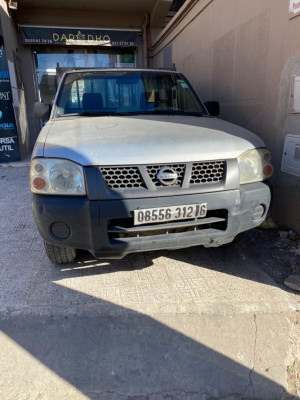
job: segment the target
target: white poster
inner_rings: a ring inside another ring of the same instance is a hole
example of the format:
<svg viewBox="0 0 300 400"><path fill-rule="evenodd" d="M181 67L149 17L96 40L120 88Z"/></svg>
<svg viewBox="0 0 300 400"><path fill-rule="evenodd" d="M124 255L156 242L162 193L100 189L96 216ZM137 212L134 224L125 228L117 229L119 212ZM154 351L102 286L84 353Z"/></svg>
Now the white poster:
<svg viewBox="0 0 300 400"><path fill-rule="evenodd" d="M295 15L296 14L300 13L300 1L298 0L290 0L289 9L289 11Z"/></svg>

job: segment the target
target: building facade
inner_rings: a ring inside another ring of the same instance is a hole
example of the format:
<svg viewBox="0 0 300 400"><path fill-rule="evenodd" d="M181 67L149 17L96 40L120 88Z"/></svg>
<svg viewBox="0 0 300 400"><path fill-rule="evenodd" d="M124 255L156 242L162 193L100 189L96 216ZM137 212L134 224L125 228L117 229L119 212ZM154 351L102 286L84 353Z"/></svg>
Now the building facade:
<svg viewBox="0 0 300 400"><path fill-rule="evenodd" d="M273 216L278 224L300 230L300 4L297 0L254 0L250 2L238 0L145 0L141 1L117 0L60 1L28 0L16 1L0 0L0 162L16 161L28 157L41 127L41 122L33 118L32 112L34 101L52 102L61 74L68 69L87 67L174 67L185 74L194 86L203 100L219 100L221 105L221 118L238 124L253 131L262 137L272 152L275 171L272 181L274 192Z"/></svg>

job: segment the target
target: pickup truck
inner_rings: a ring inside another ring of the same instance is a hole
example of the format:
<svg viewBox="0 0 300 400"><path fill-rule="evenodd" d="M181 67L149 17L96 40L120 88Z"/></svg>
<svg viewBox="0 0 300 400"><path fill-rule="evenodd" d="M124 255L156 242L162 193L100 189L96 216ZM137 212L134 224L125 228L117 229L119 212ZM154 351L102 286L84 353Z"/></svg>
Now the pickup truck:
<svg viewBox="0 0 300 400"><path fill-rule="evenodd" d="M230 243L239 233L260 225L267 215L270 203L270 189L266 181L272 174L271 155L261 138L246 129L217 118L219 105L216 101L203 103L185 77L180 73L171 70L121 69L107 69L77 70L65 73L61 81L53 104L35 103L34 114L38 119L48 120L38 136L32 156L30 178L33 212L37 227L44 241L46 253L53 263L62 264L75 261L78 249L89 250L96 258L105 259L121 258L130 253L167 249L175 249L201 245L208 247Z"/></svg>

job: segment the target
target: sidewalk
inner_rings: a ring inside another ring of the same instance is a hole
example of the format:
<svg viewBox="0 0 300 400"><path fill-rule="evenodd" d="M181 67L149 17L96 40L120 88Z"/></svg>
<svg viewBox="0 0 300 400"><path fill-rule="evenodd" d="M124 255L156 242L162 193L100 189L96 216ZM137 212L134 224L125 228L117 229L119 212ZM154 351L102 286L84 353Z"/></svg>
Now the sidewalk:
<svg viewBox="0 0 300 400"><path fill-rule="evenodd" d="M35 228L30 206L29 169L27 164L11 167L0 167L0 227L1 243L0 268L0 400L39 399L161 400L165 399L188 400L297 400L300 394L299 373L300 302L298 293L284 286L283 281L296 266L297 259L278 239L275 232L255 230L244 235L233 245L212 249L199 247L171 252L163 251L130 255L122 260L98 261L83 251L76 263L62 267L54 267L45 256L41 239Z"/></svg>

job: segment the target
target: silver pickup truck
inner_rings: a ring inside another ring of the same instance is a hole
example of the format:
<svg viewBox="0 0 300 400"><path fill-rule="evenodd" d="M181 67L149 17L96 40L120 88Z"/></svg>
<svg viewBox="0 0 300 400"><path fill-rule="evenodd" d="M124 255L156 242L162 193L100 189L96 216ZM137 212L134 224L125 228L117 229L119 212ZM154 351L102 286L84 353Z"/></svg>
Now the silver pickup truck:
<svg viewBox="0 0 300 400"><path fill-rule="evenodd" d="M30 181L31 185L33 214L39 231L44 240L47 255L53 263L60 264L74 261L78 249L88 250L97 258L123 258L127 253L164 249L174 249L200 245L208 247L219 246L232 241L237 234L259 225L265 219L270 203L270 188L265 182L273 172L270 153L261 139L250 131L214 117L218 114L218 102L203 103L183 75L174 71L130 69L73 70L65 74L60 84L53 106L41 103L35 103L34 114L37 118L48 120L39 135L32 156Z"/></svg>

